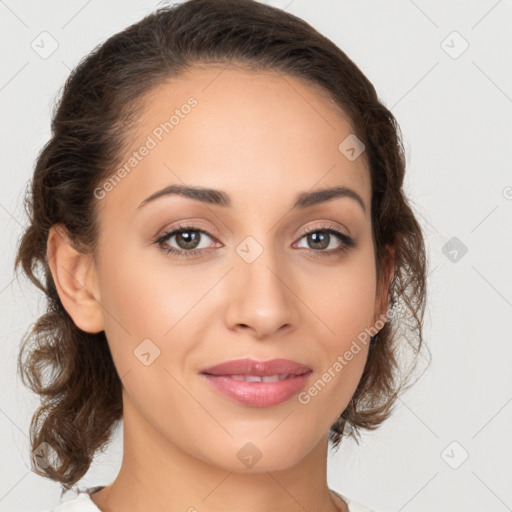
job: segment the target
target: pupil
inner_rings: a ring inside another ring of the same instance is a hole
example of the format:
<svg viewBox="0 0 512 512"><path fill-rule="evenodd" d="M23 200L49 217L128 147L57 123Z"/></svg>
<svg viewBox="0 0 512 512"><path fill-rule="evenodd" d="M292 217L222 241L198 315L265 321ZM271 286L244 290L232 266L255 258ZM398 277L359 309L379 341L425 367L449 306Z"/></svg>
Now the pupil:
<svg viewBox="0 0 512 512"><path fill-rule="evenodd" d="M186 249L194 248L198 245L199 233L191 231L183 231L176 234L178 244L183 248L188 248Z"/></svg>
<svg viewBox="0 0 512 512"><path fill-rule="evenodd" d="M324 249L329 246L328 245L328 239L329 237L327 233L323 232L319 231L321 232L310 233L312 234L308 235L309 240L308 241L313 244L318 243L320 243L320 246L319 246L314 249Z"/></svg>

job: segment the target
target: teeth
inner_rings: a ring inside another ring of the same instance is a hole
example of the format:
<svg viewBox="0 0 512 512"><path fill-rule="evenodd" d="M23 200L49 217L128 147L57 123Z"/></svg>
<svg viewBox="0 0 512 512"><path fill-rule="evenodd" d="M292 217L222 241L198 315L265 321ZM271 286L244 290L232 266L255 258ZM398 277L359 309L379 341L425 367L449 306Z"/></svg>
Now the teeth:
<svg viewBox="0 0 512 512"><path fill-rule="evenodd" d="M265 376L261 377L252 375L230 375L229 377L235 380L249 382L277 382L288 378L289 374L278 374L280 375Z"/></svg>
<svg viewBox="0 0 512 512"><path fill-rule="evenodd" d="M241 378L247 382L263 382L263 377L257 376L248 375L246 376L241 376L243 377Z"/></svg>

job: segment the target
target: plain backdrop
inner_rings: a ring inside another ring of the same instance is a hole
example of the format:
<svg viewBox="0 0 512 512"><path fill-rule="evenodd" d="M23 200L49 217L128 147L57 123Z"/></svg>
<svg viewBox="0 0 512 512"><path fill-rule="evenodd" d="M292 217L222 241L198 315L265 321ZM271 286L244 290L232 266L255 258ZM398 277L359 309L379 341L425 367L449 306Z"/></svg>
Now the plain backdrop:
<svg viewBox="0 0 512 512"><path fill-rule="evenodd" d="M434 1L274 0L267 2L303 18L341 47L374 84L383 103L394 113L401 127L407 154L406 191L424 230L429 256L429 301L426 315L425 336L433 361L421 380L401 398L393 416L377 431L364 435L359 446L349 441L329 458L328 485L379 511L500 512L512 509L512 265L512 0ZM114 0L28 1L1 0L0 5L0 105L1 111L0 180L0 323L0 511L44 510L58 503L60 486L30 471L29 422L38 400L23 386L16 372L16 358L22 336L44 310L44 299L26 279L14 279L13 264L17 241L26 223L22 200L37 155L49 136L51 106L70 71L95 46L153 10L158 4L150 0ZM118 432L108 449L99 455L80 485L104 485L115 479L121 460L122 432Z"/></svg>

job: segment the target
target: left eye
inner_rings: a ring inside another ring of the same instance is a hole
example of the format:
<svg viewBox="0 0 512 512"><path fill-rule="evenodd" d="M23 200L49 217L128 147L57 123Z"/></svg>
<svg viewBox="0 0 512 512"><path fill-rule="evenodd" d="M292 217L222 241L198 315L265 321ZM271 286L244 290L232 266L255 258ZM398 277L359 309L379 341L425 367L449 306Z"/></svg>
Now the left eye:
<svg viewBox="0 0 512 512"><path fill-rule="evenodd" d="M317 229L304 234L300 239L306 238L307 244L313 245L312 249L315 250L331 249L335 249L338 247L329 247L333 239L333 235L340 240L344 235L336 230L328 229Z"/></svg>

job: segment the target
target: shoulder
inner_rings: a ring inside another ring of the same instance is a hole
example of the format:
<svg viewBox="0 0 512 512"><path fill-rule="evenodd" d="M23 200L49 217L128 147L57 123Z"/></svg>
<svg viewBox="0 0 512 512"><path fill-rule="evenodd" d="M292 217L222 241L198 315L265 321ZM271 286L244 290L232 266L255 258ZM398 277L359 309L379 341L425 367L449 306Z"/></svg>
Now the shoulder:
<svg viewBox="0 0 512 512"><path fill-rule="evenodd" d="M79 489L77 496L58 505L52 509L44 511L42 512L102 512L91 499L90 494L101 488L99 485L99 487Z"/></svg>
<svg viewBox="0 0 512 512"><path fill-rule="evenodd" d="M347 504L349 512L377 512L360 503L353 500L331 489L331 491L339 497Z"/></svg>

